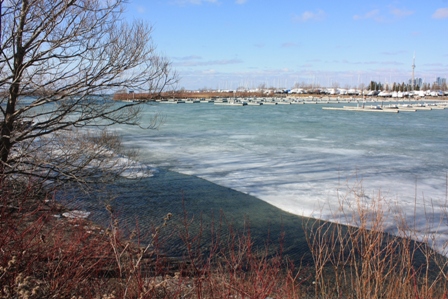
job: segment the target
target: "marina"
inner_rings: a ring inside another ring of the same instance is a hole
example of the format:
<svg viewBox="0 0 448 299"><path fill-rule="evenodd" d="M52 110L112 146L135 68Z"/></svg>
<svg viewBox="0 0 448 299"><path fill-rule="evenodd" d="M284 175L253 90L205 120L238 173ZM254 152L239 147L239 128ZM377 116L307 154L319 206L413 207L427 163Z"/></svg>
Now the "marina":
<svg viewBox="0 0 448 299"><path fill-rule="evenodd" d="M269 97L265 98L227 98L201 99L157 100L158 103L180 104L183 103L198 103L213 104L219 106L254 106L291 105L322 105L329 104L333 106L322 106L322 110L344 111L365 112L376 112L391 113L442 110L448 108L448 101L430 98L408 99L403 99L391 98L387 99L383 98L376 98L340 97ZM340 106L340 104L351 104L351 106Z"/></svg>

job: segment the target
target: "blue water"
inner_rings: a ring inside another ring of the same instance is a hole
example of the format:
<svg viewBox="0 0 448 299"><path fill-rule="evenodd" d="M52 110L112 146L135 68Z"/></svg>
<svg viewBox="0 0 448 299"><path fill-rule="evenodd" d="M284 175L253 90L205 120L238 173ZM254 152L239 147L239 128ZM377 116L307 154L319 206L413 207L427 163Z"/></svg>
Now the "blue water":
<svg viewBox="0 0 448 299"><path fill-rule="evenodd" d="M159 212L179 212L180 201L176 201L175 208L171 205L173 196L179 199L192 193L200 201L194 205L199 209L212 207L216 212L223 203L215 205L202 201L206 197L221 198L221 194L211 184L201 187L187 180L177 187L174 183L165 187L154 188L154 182L172 172L193 176L232 190L239 191L243 198L267 203L290 214L346 222L358 200L368 208L370 202L382 201L386 213L385 230L394 233L399 233L397 218L405 219L420 240L427 236L428 227L439 242L434 245L442 251L448 240L447 196L448 148L448 110L419 111L414 113L368 113L322 110L322 105L230 106L221 106L210 104L162 104L154 103L145 106L142 118L144 127L156 115L164 120L156 130L144 130L136 128L120 127L115 128L122 134L125 146L139 150L141 161L159 170L153 178L146 178L140 189L151 185L151 191L135 194L130 190L132 200L122 205L141 217L154 206L154 202L144 199L144 194L150 197L159 191L158 204L162 207L171 207ZM232 201L226 208L229 214L238 211L238 204ZM255 202L241 211L247 214L257 210ZM162 197L173 191L177 190L169 197Z"/></svg>
<svg viewBox="0 0 448 299"><path fill-rule="evenodd" d="M324 200L329 198L324 194L331 193L344 181L353 177L362 178L365 188L387 191L389 196L413 201L417 187L418 196L424 193L426 198L436 199L445 198L447 165L448 125L447 110L420 111L415 113L356 113L348 111L323 111L320 105L289 105L230 107L207 104L164 105L158 104L147 107L144 119L149 119L154 112L166 119L157 131L125 130L123 134L126 145L140 150L142 160L155 166L164 166L183 173L192 174L258 197L292 212L309 210L293 207L294 202L301 203L315 199ZM289 201L287 205L280 204L286 197Z"/></svg>

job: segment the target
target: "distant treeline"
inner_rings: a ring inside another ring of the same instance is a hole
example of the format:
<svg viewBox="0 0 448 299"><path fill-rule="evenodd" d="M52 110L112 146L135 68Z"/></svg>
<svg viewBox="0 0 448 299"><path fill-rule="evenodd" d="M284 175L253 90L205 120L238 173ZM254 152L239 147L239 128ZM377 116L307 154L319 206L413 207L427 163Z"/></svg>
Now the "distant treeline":
<svg viewBox="0 0 448 299"><path fill-rule="evenodd" d="M262 92L249 92L245 91L229 92L220 92L206 91L202 92L182 91L175 91L173 92L164 92L159 94L139 93L115 93L113 98L116 100L126 100L147 101L151 101L159 99L174 99L197 98L221 98L244 97L268 97L273 95L271 94L266 94Z"/></svg>

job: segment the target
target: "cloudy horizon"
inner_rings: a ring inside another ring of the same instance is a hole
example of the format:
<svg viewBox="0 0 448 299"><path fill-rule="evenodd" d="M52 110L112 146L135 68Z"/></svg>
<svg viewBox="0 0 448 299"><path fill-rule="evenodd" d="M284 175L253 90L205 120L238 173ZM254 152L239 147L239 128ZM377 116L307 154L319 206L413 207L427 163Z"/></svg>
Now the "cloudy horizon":
<svg viewBox="0 0 448 299"><path fill-rule="evenodd" d="M249 0L163 0L155 1L131 0L126 13L131 18L143 19L154 26L153 39L159 52L168 57L181 79L177 88L196 89L206 88L217 89L231 89L239 87L255 88L261 85L283 88L290 88L296 84L313 84L328 87L336 85L354 87L374 81L386 83L397 82L406 82L411 78L413 59L415 54L415 77L422 78L425 83L433 83L437 77L448 78L448 49L445 39L448 17L448 4L443 1L409 3L405 1L391 1L359 2L343 0L336 3L319 0L309 3L293 3L283 0L274 2Z"/></svg>

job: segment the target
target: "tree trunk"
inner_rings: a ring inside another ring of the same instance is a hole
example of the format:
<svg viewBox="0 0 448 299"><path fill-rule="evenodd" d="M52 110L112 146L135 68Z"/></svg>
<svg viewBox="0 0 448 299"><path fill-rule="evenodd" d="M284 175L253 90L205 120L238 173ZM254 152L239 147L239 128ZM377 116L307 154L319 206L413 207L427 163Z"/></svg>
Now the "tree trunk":
<svg viewBox="0 0 448 299"><path fill-rule="evenodd" d="M20 89L20 81L25 51L22 45L23 39L22 35L26 16L26 12L28 9L28 1L23 1L21 15L16 36L16 52L14 56L13 71L12 69L13 74L12 83L9 89L9 96L4 116L3 124L1 130L1 141L0 148L2 166L1 167L2 173L6 169L4 169L8 161L13 143L13 139L15 119L16 105Z"/></svg>

